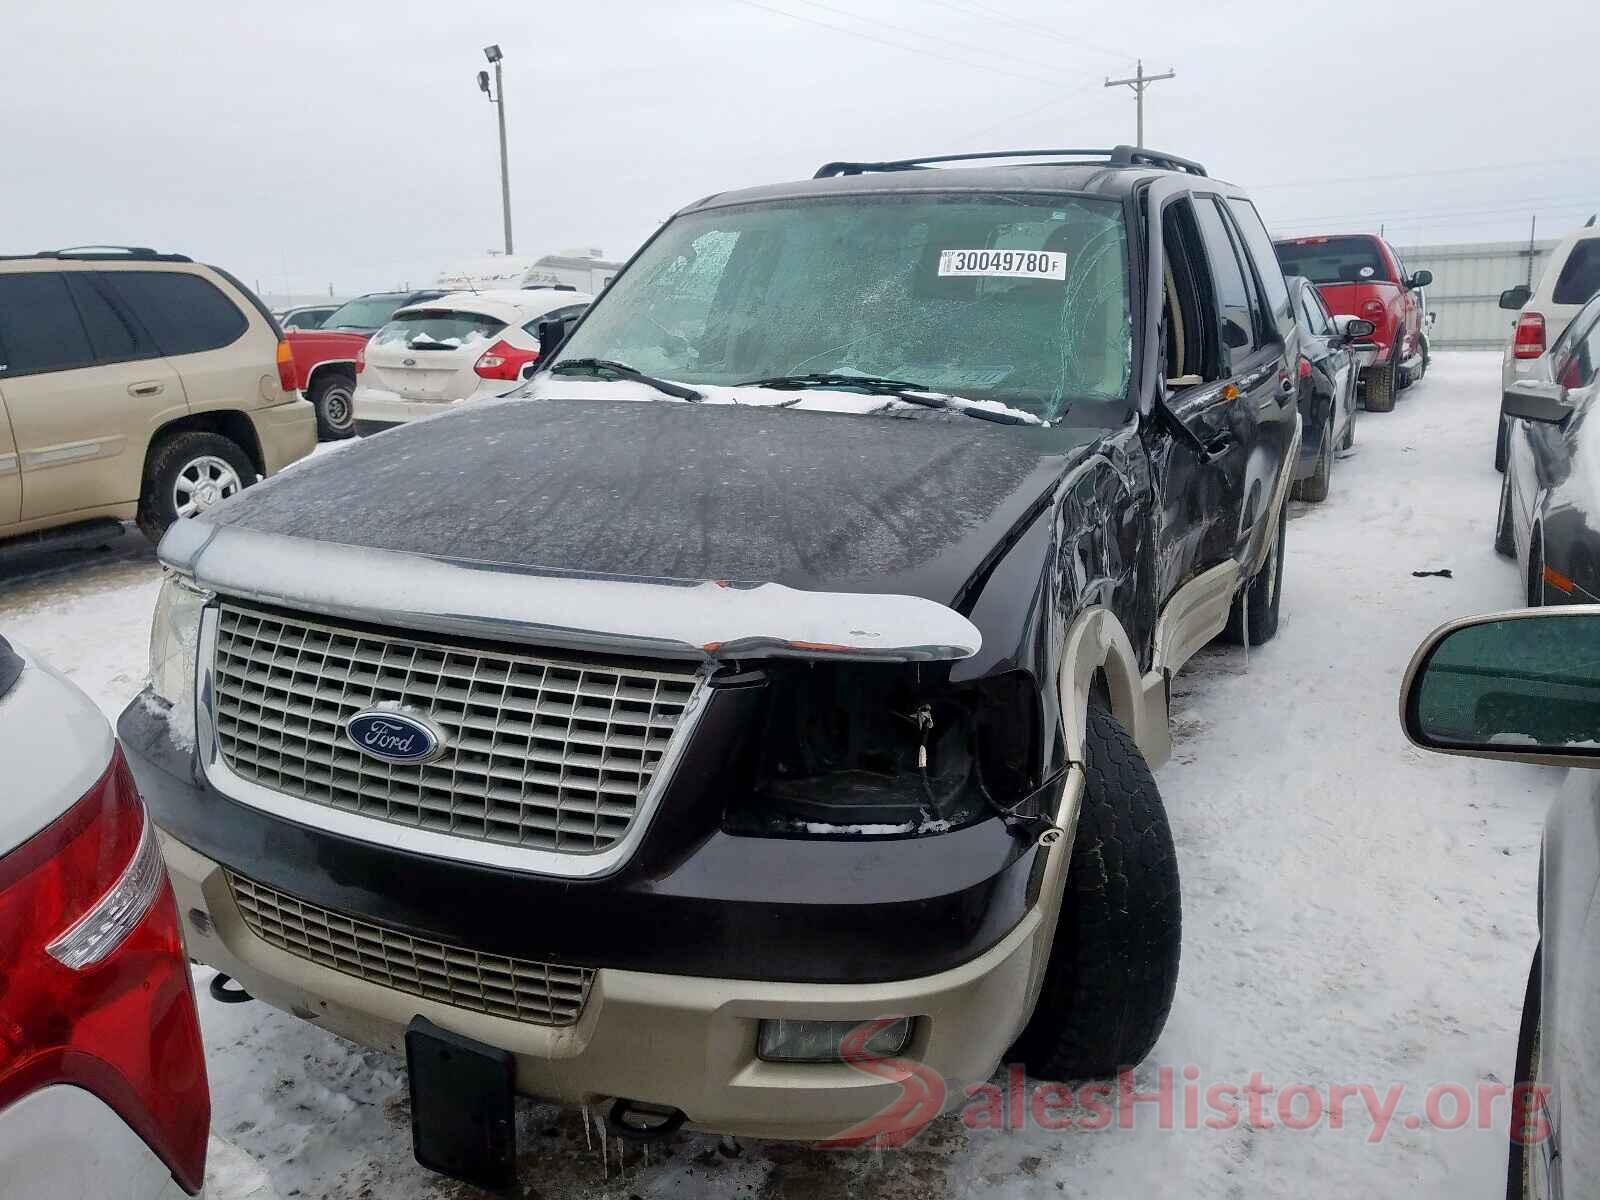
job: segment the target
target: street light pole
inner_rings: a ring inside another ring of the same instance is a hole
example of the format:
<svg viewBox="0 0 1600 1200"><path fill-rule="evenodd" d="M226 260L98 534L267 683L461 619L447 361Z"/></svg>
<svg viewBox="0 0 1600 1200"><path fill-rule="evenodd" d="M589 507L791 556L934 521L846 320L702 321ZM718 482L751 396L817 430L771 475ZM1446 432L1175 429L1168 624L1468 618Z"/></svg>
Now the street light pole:
<svg viewBox="0 0 1600 1200"><path fill-rule="evenodd" d="M485 47L484 54L494 69L494 91L490 94L487 73L479 72L479 87L497 107L505 253L509 255L513 253L513 242L509 179L505 107L503 91L502 55L498 44Z"/></svg>

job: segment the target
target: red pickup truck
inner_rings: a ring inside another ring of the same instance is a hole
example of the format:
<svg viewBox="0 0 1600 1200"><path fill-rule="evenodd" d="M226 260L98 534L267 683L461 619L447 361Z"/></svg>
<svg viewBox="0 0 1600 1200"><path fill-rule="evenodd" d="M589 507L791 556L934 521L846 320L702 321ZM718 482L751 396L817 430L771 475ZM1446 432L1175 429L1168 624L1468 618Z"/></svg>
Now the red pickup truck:
<svg viewBox="0 0 1600 1200"><path fill-rule="evenodd" d="M1424 269L1409 275L1395 251L1383 238L1373 235L1305 236L1277 241L1274 245L1285 276L1302 275L1316 284L1331 314L1352 316L1373 322L1376 329L1370 341L1357 346L1366 409L1370 411L1390 411L1394 405L1396 392L1420 378L1428 365L1423 343L1423 305L1417 290L1432 283L1432 273Z"/></svg>
<svg viewBox="0 0 1600 1200"><path fill-rule="evenodd" d="M296 388L315 406L319 441L335 440L350 437L355 431L353 398L356 382L355 358L374 332L389 321L396 310L446 294L439 290L419 291L370 293L354 298L337 309L318 329L286 331L285 337L291 349Z"/></svg>

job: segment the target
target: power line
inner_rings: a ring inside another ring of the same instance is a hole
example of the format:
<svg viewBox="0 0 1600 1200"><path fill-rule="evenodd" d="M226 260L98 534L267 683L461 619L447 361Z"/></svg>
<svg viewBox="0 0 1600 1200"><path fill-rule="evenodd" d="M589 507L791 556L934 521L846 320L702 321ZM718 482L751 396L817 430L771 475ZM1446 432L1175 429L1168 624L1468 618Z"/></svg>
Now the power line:
<svg viewBox="0 0 1600 1200"><path fill-rule="evenodd" d="M1040 34L1067 45L1089 50L1122 61L1133 59L1135 55L1075 38L1070 38L1040 23L1018 20L992 9L980 5L974 6L957 3L952 0L929 0L929 2L948 9Z"/></svg>
<svg viewBox="0 0 1600 1200"><path fill-rule="evenodd" d="M1272 189L1315 185L1381 181L1414 178L1423 178L1490 171L1500 171L1525 167L1572 163L1587 163L1600 161L1598 156L1583 156L1508 163L1498 162L1474 166L1358 176L1340 176L1251 184L1251 192L1257 192Z"/></svg>
<svg viewBox="0 0 1600 1200"><path fill-rule="evenodd" d="M1047 109L1065 102L1085 92L1099 89L1101 85L1089 84L1056 95L1039 104L1008 116L1002 117L983 126L955 135L953 140L958 142L973 138L997 128L1012 125ZM1107 104L1089 106L1075 115L1080 117L1090 113L1096 113L1105 108Z"/></svg>
<svg viewBox="0 0 1600 1200"><path fill-rule="evenodd" d="M1569 209L1593 209L1598 207L1593 199L1560 200L1557 196L1527 199L1496 207L1440 208L1434 207L1408 210L1368 209L1328 215L1301 217L1275 222L1281 225L1304 225L1369 218L1380 218L1386 220L1432 220L1438 218L1497 215L1495 214L1525 214L1531 211L1555 211Z"/></svg>
<svg viewBox="0 0 1600 1200"><path fill-rule="evenodd" d="M803 3L822 10L913 36L948 45L969 53L972 48L970 44L927 33L850 10L835 7L820 0L790 0L794 2ZM1057 69L1054 65L1036 60L1023 58L1013 58L1009 61L1052 72Z"/></svg>
<svg viewBox="0 0 1600 1200"><path fill-rule="evenodd" d="M810 24L867 40L905 52L919 54L1013 78L1053 86L1059 81L1010 71L970 58L958 58L921 47L909 45L880 37L870 33L769 6L756 0L734 0L734 2L797 21Z"/></svg>

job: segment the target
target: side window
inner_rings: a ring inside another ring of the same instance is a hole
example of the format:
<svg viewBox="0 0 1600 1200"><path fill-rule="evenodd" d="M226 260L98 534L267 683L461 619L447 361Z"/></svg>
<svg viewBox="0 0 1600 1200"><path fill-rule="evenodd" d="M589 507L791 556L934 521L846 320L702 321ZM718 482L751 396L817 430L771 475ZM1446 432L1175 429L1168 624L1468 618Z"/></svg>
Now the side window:
<svg viewBox="0 0 1600 1200"><path fill-rule="evenodd" d="M531 335L537 336L538 327L541 322L553 320L558 320L571 324L587 307L583 305L574 305L553 310L531 319L522 326L523 330Z"/></svg>
<svg viewBox="0 0 1600 1200"><path fill-rule="evenodd" d="M1214 284L1224 347L1238 359L1248 355L1256 346L1251 296L1232 238L1215 203L1209 199L1197 199L1193 205Z"/></svg>
<svg viewBox="0 0 1600 1200"><path fill-rule="evenodd" d="M127 361L153 357L157 352L127 313L114 304L107 294L97 275L86 272L74 272L65 275L98 362L103 363Z"/></svg>
<svg viewBox="0 0 1600 1200"><path fill-rule="evenodd" d="M152 335L162 356L182 355L221 348L237 340L248 328L246 319L224 294L208 281L196 275L170 271L116 271L102 275Z"/></svg>
<svg viewBox="0 0 1600 1200"><path fill-rule="evenodd" d="M1303 287L1298 291L1302 319L1307 329L1315 336L1327 336L1332 332L1330 323L1322 306L1319 296L1314 288Z"/></svg>
<svg viewBox="0 0 1600 1200"><path fill-rule="evenodd" d="M62 272L35 272L18 274L0 274L0 378L93 366L94 353Z"/></svg>
<svg viewBox="0 0 1600 1200"><path fill-rule="evenodd" d="M1600 290L1600 237L1576 242L1555 283L1552 299L1557 304L1583 304Z"/></svg>
<svg viewBox="0 0 1600 1200"><path fill-rule="evenodd" d="M1270 319L1276 327L1278 336L1287 339L1292 318L1288 288L1275 249L1258 212L1251 201L1229 197L1226 203L1242 236L1260 281Z"/></svg>
<svg viewBox="0 0 1600 1200"><path fill-rule="evenodd" d="M1219 327L1205 263L1205 252L1189 199L1182 199L1170 203L1163 209L1161 218L1165 268L1164 274L1165 370L1168 381L1184 379L1216 380L1224 375L1218 343Z"/></svg>
<svg viewBox="0 0 1600 1200"><path fill-rule="evenodd" d="M1588 387L1593 381L1600 366L1600 298L1593 300L1574 318L1550 352L1558 380L1564 386L1570 388Z"/></svg>

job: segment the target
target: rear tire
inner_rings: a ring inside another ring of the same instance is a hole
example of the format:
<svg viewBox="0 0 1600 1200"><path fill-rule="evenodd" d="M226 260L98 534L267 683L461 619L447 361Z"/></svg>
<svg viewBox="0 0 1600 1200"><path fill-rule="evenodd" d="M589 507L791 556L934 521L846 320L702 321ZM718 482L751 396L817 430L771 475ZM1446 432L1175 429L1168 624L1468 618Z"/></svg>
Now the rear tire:
<svg viewBox="0 0 1600 1200"><path fill-rule="evenodd" d="M1059 919L1037 1007L1011 1052L1034 1077L1057 1080L1109 1077L1144 1060L1157 1041L1173 1003L1181 954L1181 901L1175 846L1157 786L1136 744L1117 720L1101 706L1091 704L1086 721L1084 795Z"/></svg>
<svg viewBox="0 0 1600 1200"><path fill-rule="evenodd" d="M1507 466L1509 447L1509 426L1507 420L1503 417L1499 417L1497 423L1497 431L1494 464L1497 471L1504 472Z"/></svg>
<svg viewBox="0 0 1600 1200"><path fill-rule="evenodd" d="M1392 362L1370 369L1367 379L1365 403L1369 412L1388 412L1394 409L1397 368Z"/></svg>
<svg viewBox="0 0 1600 1200"><path fill-rule="evenodd" d="M182 482L186 493L201 509L256 482L257 474L247 455L237 444L218 434L195 431L179 433L156 445L150 453L136 519L139 528L151 542L158 543L169 527L184 514L180 510L178 493ZM197 482L202 485L213 476L222 476L215 498L200 501L195 490ZM228 482L228 471L232 472L232 482Z"/></svg>
<svg viewBox="0 0 1600 1200"><path fill-rule="evenodd" d="M1291 485L1291 494L1294 499L1311 503L1320 503L1328 497L1331 477L1331 465L1334 457L1333 436L1333 418L1331 413L1324 428L1318 456L1312 475Z"/></svg>
<svg viewBox="0 0 1600 1200"><path fill-rule="evenodd" d="M1235 596L1221 639L1232 644L1244 644L1245 617L1248 613L1249 645L1260 645L1270 641L1277 631L1281 606L1282 576L1286 542L1287 510L1279 513L1277 534L1270 554L1256 575Z"/></svg>
<svg viewBox="0 0 1600 1200"><path fill-rule="evenodd" d="M319 441L343 440L355 434L354 392L355 388L354 376L337 372L325 371L319 376L308 392L307 398L314 404Z"/></svg>

